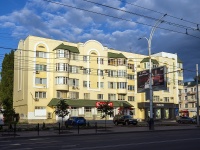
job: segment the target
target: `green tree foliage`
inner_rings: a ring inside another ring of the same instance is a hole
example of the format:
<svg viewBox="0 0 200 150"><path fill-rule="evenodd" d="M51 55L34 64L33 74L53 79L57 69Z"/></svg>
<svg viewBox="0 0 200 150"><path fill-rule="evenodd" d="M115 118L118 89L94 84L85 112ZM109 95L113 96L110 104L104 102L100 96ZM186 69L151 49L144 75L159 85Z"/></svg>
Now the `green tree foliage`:
<svg viewBox="0 0 200 150"><path fill-rule="evenodd" d="M69 114L69 111L67 110L69 107L69 105L64 101L66 100L60 100L57 105L56 107L55 114L59 116L60 117L62 117L62 127L63 125L63 118Z"/></svg>
<svg viewBox="0 0 200 150"><path fill-rule="evenodd" d="M12 111L13 105L13 88L14 72L14 51L12 51L8 54L5 54L5 56L2 63L1 81L0 88L0 95L4 110L5 109L11 109Z"/></svg>

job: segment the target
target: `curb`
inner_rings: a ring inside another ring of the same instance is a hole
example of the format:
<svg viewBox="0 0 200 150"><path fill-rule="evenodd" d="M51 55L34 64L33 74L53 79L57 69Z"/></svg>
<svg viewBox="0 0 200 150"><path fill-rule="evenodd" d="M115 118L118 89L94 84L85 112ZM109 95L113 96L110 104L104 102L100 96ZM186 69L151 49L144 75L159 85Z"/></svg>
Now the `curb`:
<svg viewBox="0 0 200 150"><path fill-rule="evenodd" d="M0 140L4 141L11 140L23 139L32 138L36 139L38 138L42 138L57 137L61 137L76 136L88 136L95 135L99 136L97 135L113 134L124 134L124 133L128 134L137 133L152 132L152 133L155 132L165 132L172 131L177 132L175 131L194 130L199 130L200 128L199 127L188 129L187 128L185 129L165 129L153 130L137 131L132 131L116 132L110 132L96 133L80 134L82 133L78 134L64 134L52 135L32 136L21 136L21 137L17 135L16 137L11 136L13 137L8 136L10 137L0 137Z"/></svg>

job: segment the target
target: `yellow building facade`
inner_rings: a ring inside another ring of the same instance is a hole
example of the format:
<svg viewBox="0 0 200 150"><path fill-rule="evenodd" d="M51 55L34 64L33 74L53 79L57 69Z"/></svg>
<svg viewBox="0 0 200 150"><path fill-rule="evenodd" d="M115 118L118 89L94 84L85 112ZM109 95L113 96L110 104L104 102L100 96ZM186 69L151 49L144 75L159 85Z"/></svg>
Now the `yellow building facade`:
<svg viewBox="0 0 200 150"><path fill-rule="evenodd" d="M149 64L148 57L149 56L111 49L102 45L99 41L91 40L84 43L74 43L32 36L28 36L25 40L21 40L15 53L14 66L14 83L13 104L15 111L19 114L21 122L55 122L59 119L54 113L56 104L63 98L70 106L70 116L83 116L88 119L100 119L102 114L95 107L96 102L103 101L108 101L113 102L114 108L114 115L121 113L130 115L140 120L145 120L149 114L149 101L144 93L137 93L137 72L148 69ZM153 91L153 111L155 119L174 119L178 108L178 91L183 89L183 84L182 63L176 54L162 52L152 55L152 67L166 66L167 70L166 77L166 90ZM108 119L112 119L111 115Z"/></svg>

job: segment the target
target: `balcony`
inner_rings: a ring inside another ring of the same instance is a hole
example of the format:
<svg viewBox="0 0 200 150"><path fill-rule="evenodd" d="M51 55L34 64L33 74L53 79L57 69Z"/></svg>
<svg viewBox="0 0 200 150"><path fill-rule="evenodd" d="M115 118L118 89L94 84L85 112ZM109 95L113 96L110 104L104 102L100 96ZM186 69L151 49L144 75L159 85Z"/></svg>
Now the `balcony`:
<svg viewBox="0 0 200 150"><path fill-rule="evenodd" d="M187 95L195 95L197 93L194 91L189 91L188 90Z"/></svg>

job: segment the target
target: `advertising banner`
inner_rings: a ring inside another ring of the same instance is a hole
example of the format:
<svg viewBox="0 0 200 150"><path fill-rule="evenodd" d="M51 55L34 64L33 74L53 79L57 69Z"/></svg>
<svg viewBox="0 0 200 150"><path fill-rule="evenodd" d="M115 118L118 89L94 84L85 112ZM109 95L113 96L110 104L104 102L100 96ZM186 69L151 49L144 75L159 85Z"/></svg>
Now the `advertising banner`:
<svg viewBox="0 0 200 150"><path fill-rule="evenodd" d="M167 90L166 79L166 66L161 66L163 67L153 68L152 69L152 87L153 91L166 90ZM149 70L142 70L144 71L137 72L137 92L140 93L144 92L149 89L149 80L150 82L149 75Z"/></svg>

